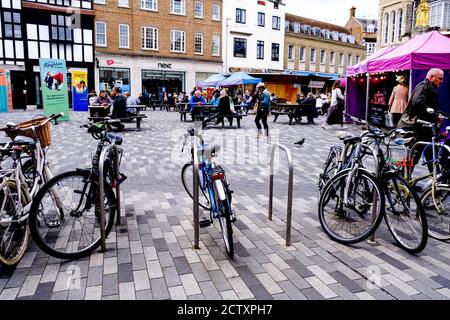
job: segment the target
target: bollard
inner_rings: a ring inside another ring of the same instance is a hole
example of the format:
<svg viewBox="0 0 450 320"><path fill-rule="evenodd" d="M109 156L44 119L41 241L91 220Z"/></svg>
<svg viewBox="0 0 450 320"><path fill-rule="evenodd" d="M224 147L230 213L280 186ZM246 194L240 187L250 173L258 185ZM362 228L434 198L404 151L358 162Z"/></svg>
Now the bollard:
<svg viewBox="0 0 450 320"><path fill-rule="evenodd" d="M194 249L200 249L199 244L199 197L198 164L198 159L197 155L198 149L196 132L197 130L195 129L193 138L193 153L192 157L193 157L192 161L193 167L193 212L194 234Z"/></svg>
<svg viewBox="0 0 450 320"><path fill-rule="evenodd" d="M291 154L288 148L282 145L278 144L273 144L271 151L270 172L270 176L269 203L269 220L273 221L272 220L273 216L273 192L274 162L274 158L275 152L277 148L284 150L287 156L289 168L288 189L287 217L286 234L286 246L291 246L291 236L292 214L293 188L293 176L294 172L293 161Z"/></svg>

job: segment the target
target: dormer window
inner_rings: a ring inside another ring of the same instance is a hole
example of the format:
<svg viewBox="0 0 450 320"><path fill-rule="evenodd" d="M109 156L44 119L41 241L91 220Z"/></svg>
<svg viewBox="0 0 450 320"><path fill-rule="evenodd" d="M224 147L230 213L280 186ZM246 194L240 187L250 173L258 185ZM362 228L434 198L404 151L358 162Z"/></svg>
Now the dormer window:
<svg viewBox="0 0 450 320"><path fill-rule="evenodd" d="M367 33L375 33L375 26L372 24L371 24L367 26Z"/></svg>

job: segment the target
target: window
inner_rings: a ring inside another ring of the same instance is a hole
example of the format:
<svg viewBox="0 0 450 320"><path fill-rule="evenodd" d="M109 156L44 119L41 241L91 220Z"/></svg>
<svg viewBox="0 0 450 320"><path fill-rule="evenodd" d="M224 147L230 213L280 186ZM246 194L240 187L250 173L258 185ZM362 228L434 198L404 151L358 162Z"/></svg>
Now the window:
<svg viewBox="0 0 450 320"><path fill-rule="evenodd" d="M270 60L275 61L279 61L279 46L281 46L277 43L272 43L272 59Z"/></svg>
<svg viewBox="0 0 450 320"><path fill-rule="evenodd" d="M183 31L175 30L171 30L171 51L176 52L185 52L185 32Z"/></svg>
<svg viewBox="0 0 450 320"><path fill-rule="evenodd" d="M299 58L300 62L305 62L305 47L300 47L299 52Z"/></svg>
<svg viewBox="0 0 450 320"><path fill-rule="evenodd" d="M129 0L118 0L118 6L121 7L129 7Z"/></svg>
<svg viewBox="0 0 450 320"><path fill-rule="evenodd" d="M288 46L288 59L289 61L293 61L294 59L294 46L290 44Z"/></svg>
<svg viewBox="0 0 450 320"><path fill-rule="evenodd" d="M403 11L404 10L400 9L398 11L398 19L397 17L398 23L398 40L400 41L402 37L402 33L403 15Z"/></svg>
<svg viewBox="0 0 450 320"><path fill-rule="evenodd" d="M312 48L310 50L310 62L312 63L316 63L316 49Z"/></svg>
<svg viewBox="0 0 450 320"><path fill-rule="evenodd" d="M345 66L344 65L344 53L340 53L339 56L339 67Z"/></svg>
<svg viewBox="0 0 450 320"><path fill-rule="evenodd" d="M375 33L375 25L371 24L367 26L367 33Z"/></svg>
<svg viewBox="0 0 450 320"><path fill-rule="evenodd" d="M391 38L391 42L395 42L396 30L395 32L396 24L396 14L394 10L391 14L392 23Z"/></svg>
<svg viewBox="0 0 450 320"><path fill-rule="evenodd" d="M280 30L280 27L281 21L280 17L276 16L273 16L272 19L272 29L275 30Z"/></svg>
<svg viewBox="0 0 450 320"><path fill-rule="evenodd" d="M352 54L348 54L348 66L352 66L353 64L353 58Z"/></svg>
<svg viewBox="0 0 450 320"><path fill-rule="evenodd" d="M22 36L21 16L20 13L4 12L3 11L4 31L4 37L15 38L21 38ZM1 20L0 18L0 22L1 24ZM7 49L6 46L5 49ZM1 32L1 27L0 30Z"/></svg>
<svg viewBox="0 0 450 320"><path fill-rule="evenodd" d="M195 39L194 43L195 51L196 54L203 54L203 34L201 33L195 33Z"/></svg>
<svg viewBox="0 0 450 320"><path fill-rule="evenodd" d="M356 64L359 64L360 62L360 57L358 54L356 57Z"/></svg>
<svg viewBox="0 0 450 320"><path fill-rule="evenodd" d="M237 8L239 9L236 9L236 23L246 24L246 10Z"/></svg>
<svg viewBox="0 0 450 320"><path fill-rule="evenodd" d="M265 13L258 12L257 21L258 26L263 27L265 27Z"/></svg>
<svg viewBox="0 0 450 320"><path fill-rule="evenodd" d="M450 3L446 3L444 8L444 12L442 28L449 29L450 29Z"/></svg>
<svg viewBox="0 0 450 320"><path fill-rule="evenodd" d="M326 63L326 51L322 49L320 52L320 63L321 65L325 65Z"/></svg>
<svg viewBox="0 0 450 320"><path fill-rule="evenodd" d="M126 24L119 24L119 47L122 48L129 48L129 26Z"/></svg>
<svg viewBox="0 0 450 320"><path fill-rule="evenodd" d="M430 16L429 23L431 27L435 27L436 26L441 27L441 23L442 13L443 4L441 3L436 5L430 6Z"/></svg>
<svg viewBox="0 0 450 320"><path fill-rule="evenodd" d="M97 4L106 4L106 0L94 0L94 3Z"/></svg>
<svg viewBox="0 0 450 320"><path fill-rule="evenodd" d="M257 59L262 60L264 60L264 41L259 41L258 39L257 44Z"/></svg>
<svg viewBox="0 0 450 320"><path fill-rule="evenodd" d="M388 42L388 38L389 24L389 15L387 12L385 15L385 20L384 29L385 27L384 34L384 41L387 45Z"/></svg>
<svg viewBox="0 0 450 320"><path fill-rule="evenodd" d="M158 50L158 29L153 27L142 27L142 49L151 50Z"/></svg>
<svg viewBox="0 0 450 320"><path fill-rule="evenodd" d="M241 38L234 38L234 57L245 58L247 57L247 39Z"/></svg>
<svg viewBox="0 0 450 320"><path fill-rule="evenodd" d="M215 56L219 56L220 54L220 36L218 35L213 35L212 40L212 55Z"/></svg>
<svg viewBox="0 0 450 320"><path fill-rule="evenodd" d="M330 66L334 66L335 64L335 53L336 52L332 51L330 53Z"/></svg>
<svg viewBox="0 0 450 320"><path fill-rule="evenodd" d="M181 15L185 15L185 0L171 0L170 11L170 13L175 14Z"/></svg>
<svg viewBox="0 0 450 320"><path fill-rule="evenodd" d="M374 53L375 51L376 43L367 43L365 44L367 48L367 52L369 55Z"/></svg>
<svg viewBox="0 0 450 320"><path fill-rule="evenodd" d="M203 18L203 2L199 1L196 1L195 4L195 17L198 18Z"/></svg>
<svg viewBox="0 0 450 320"><path fill-rule="evenodd" d="M107 40L106 31L107 33L106 27L106 23L104 22L97 21L95 25L96 25L96 45L99 46L106 46L107 44ZM52 39L54 35L54 28L52 25Z"/></svg>
<svg viewBox="0 0 450 320"><path fill-rule="evenodd" d="M220 21L220 5L216 4L213 4L212 9L212 20L219 21Z"/></svg>
<svg viewBox="0 0 450 320"><path fill-rule="evenodd" d="M156 0L141 0L141 9L153 11L157 11L158 9L158 1Z"/></svg>

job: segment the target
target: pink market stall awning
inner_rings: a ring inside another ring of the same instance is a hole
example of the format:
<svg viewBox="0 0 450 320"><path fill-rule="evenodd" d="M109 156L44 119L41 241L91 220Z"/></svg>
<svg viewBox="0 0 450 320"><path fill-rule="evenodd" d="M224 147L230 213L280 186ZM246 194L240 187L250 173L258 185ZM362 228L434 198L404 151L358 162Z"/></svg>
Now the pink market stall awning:
<svg viewBox="0 0 450 320"><path fill-rule="evenodd" d="M376 52L359 63L351 67L347 67L347 77L348 77L359 74L363 74L368 72L368 65L371 60L378 58L391 51L395 48L391 46L388 46L376 51Z"/></svg>
<svg viewBox="0 0 450 320"><path fill-rule="evenodd" d="M389 72L399 70L424 70L432 68L450 69L450 39L437 31L433 31L422 35L416 36L410 40L391 51L375 59L371 59L368 63L368 72L372 73L379 72Z"/></svg>
<svg viewBox="0 0 450 320"><path fill-rule="evenodd" d="M223 87L230 87L244 84L257 84L262 81L262 79L253 77L244 72L236 72L238 73L233 73L229 78L225 80L220 82L219 85Z"/></svg>

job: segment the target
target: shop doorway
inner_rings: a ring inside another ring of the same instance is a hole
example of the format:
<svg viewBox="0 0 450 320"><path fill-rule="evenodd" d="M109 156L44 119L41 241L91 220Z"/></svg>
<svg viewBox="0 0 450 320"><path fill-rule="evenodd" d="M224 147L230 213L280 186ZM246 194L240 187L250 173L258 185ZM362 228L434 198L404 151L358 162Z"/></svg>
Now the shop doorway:
<svg viewBox="0 0 450 320"><path fill-rule="evenodd" d="M142 70L142 86L143 94L153 99L159 100L161 94L165 92L172 94L175 92L177 95L184 90L185 85L185 73L183 72L154 71L152 70Z"/></svg>
<svg viewBox="0 0 450 320"><path fill-rule="evenodd" d="M11 87L12 93L13 109L26 109L27 103L26 79L26 72L19 71L11 71Z"/></svg>

